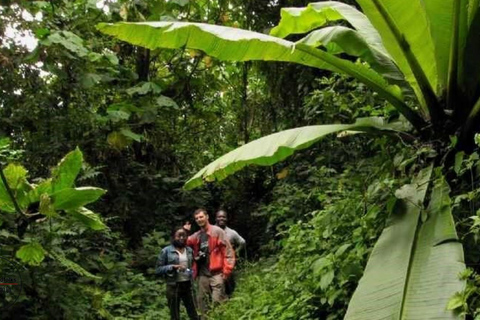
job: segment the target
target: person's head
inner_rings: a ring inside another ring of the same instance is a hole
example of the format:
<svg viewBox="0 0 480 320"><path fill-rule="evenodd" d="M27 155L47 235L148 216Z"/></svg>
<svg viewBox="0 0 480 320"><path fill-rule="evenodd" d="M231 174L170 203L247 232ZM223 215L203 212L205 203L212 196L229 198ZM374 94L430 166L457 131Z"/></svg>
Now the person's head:
<svg viewBox="0 0 480 320"><path fill-rule="evenodd" d="M220 210L216 212L216 216L215 219L216 223L219 227L224 228L227 226L228 219L227 212L224 210Z"/></svg>
<svg viewBox="0 0 480 320"><path fill-rule="evenodd" d="M208 218L208 214L206 210L202 208L198 209L194 212L194 218L196 222L199 227L204 228L209 225Z"/></svg>
<svg viewBox="0 0 480 320"><path fill-rule="evenodd" d="M183 227L179 226L174 228L171 235L173 245L178 248L182 248L185 247L188 235L187 236L187 232Z"/></svg>

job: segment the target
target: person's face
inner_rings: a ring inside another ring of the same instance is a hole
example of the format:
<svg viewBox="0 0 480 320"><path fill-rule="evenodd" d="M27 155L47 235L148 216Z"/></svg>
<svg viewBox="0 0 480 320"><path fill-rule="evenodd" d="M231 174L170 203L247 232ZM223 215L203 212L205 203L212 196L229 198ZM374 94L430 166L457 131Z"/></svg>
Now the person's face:
<svg viewBox="0 0 480 320"><path fill-rule="evenodd" d="M199 227L205 227L208 222L208 215L203 212L201 212L195 215L195 220Z"/></svg>
<svg viewBox="0 0 480 320"><path fill-rule="evenodd" d="M185 230L180 229L176 231L174 235L174 240L178 242L178 243L185 244L187 239L187 232L186 234Z"/></svg>
<svg viewBox="0 0 480 320"><path fill-rule="evenodd" d="M226 213L223 211L218 211L216 215L216 224L221 227L227 226L226 225L228 220L227 217Z"/></svg>

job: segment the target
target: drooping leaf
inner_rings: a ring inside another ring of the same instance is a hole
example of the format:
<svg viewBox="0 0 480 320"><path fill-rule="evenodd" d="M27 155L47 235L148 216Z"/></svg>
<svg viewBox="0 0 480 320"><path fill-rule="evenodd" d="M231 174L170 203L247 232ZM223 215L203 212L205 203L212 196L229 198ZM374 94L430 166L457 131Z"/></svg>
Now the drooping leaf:
<svg viewBox="0 0 480 320"><path fill-rule="evenodd" d="M101 196L105 193L105 190L99 188L91 187L82 187L78 188L69 188L63 189L57 192L52 195L53 203L55 210L73 210L95 201Z"/></svg>
<svg viewBox="0 0 480 320"><path fill-rule="evenodd" d="M368 44L362 36L358 32L352 29L341 26L327 27L312 32L302 39L297 42L305 44L310 46L317 47L321 45L327 48L327 50L333 54L336 54L344 52L350 55L358 57L368 63L375 70L381 74L386 78L408 90L409 88L404 79L402 74L391 59L391 58Z"/></svg>
<svg viewBox="0 0 480 320"><path fill-rule="evenodd" d="M52 258L57 261L63 266L69 270L70 270L81 276L97 280L102 278L94 275L76 263L67 258L61 253L53 251L51 251L47 253Z"/></svg>
<svg viewBox="0 0 480 320"><path fill-rule="evenodd" d="M63 189L72 187L77 176L81 169L83 160L83 154L77 147L75 150L67 154L59 163L52 172L52 192L57 192Z"/></svg>
<svg viewBox="0 0 480 320"><path fill-rule="evenodd" d="M35 242L29 244L21 246L20 248L16 253L16 257L20 259L23 262L33 266L38 265L44 260L45 256L45 252L43 248L39 243Z"/></svg>
<svg viewBox="0 0 480 320"><path fill-rule="evenodd" d="M90 228L94 230L102 230L106 228L106 226L101 219L99 215L86 208L82 207L74 210L67 210L68 215L69 214L82 223Z"/></svg>
<svg viewBox="0 0 480 320"><path fill-rule="evenodd" d="M395 107L416 127L420 128L425 124L422 118L405 104L399 88L388 84L384 78L373 70L363 65L354 63L318 49L262 34L240 29L197 23L175 22L142 22L140 23L121 23L111 24L101 23L97 27L100 31L136 45L143 46L150 49L163 48L186 48L203 50L210 56L223 60L236 61L262 60L291 62L313 67L339 72L352 76L364 83L390 102Z"/></svg>
<svg viewBox="0 0 480 320"><path fill-rule="evenodd" d="M316 28L324 26L330 21L345 20L357 30L362 38L371 46L386 56L389 56L382 42L380 35L366 16L352 6L336 1L327 1L323 2L311 3L306 7L302 8L282 8L281 13L281 19L279 25L271 30L271 35L283 38L291 34L297 34L306 33Z"/></svg>
<svg viewBox="0 0 480 320"><path fill-rule="evenodd" d="M427 219L423 223L420 216L433 167L422 170L413 180L411 184L416 186L417 192L402 200L398 200L388 224L382 233L373 250L362 278L350 302L345 320L364 320L390 319L394 320L425 319L460 319L452 312L447 310L448 301L455 292L461 290L463 285L457 276L464 268L462 245L458 242L451 212L451 204L448 185L443 177L436 179L427 211Z"/></svg>
<svg viewBox="0 0 480 320"><path fill-rule="evenodd" d="M356 123L352 124L322 125L301 127L278 132L253 141L234 150L219 158L202 169L184 185L188 189L194 188L200 185L205 181L221 180L246 166L251 164L267 166L272 165L283 160L291 155L296 151L307 148L328 134L346 130L359 131L378 131L382 130L393 131L381 118L366 118L362 119L358 119Z"/></svg>

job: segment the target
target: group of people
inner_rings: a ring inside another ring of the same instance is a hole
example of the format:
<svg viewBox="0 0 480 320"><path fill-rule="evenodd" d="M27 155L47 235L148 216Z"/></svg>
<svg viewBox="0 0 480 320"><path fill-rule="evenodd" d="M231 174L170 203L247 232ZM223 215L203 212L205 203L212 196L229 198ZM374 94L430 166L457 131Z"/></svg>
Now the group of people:
<svg viewBox="0 0 480 320"><path fill-rule="evenodd" d="M227 226L228 219L227 214L224 210L219 210L215 217L216 225L210 225L207 210L198 208L193 214L195 221L201 229L188 237L192 225L188 222L183 226L176 227L173 231L170 245L162 249L157 261L156 273L166 278L166 294L172 320L180 320L180 304L182 300L190 319L205 319L210 303L210 299L215 303L220 303L228 299L235 287L235 281L232 273L235 266L235 253L245 247L245 240L234 230ZM193 288L194 278L197 282L196 304L194 299ZM201 314L200 318L197 312L197 305Z"/></svg>

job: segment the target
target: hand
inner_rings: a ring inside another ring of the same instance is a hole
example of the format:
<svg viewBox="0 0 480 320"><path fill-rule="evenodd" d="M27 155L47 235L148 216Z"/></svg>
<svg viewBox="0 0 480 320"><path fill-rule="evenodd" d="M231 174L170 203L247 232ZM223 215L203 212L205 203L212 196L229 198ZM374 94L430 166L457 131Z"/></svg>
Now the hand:
<svg viewBox="0 0 480 320"><path fill-rule="evenodd" d="M185 266L181 265L179 265L177 269L179 271L184 272L187 268Z"/></svg>
<svg viewBox="0 0 480 320"><path fill-rule="evenodd" d="M180 270L181 268L185 268L181 265L172 265L172 268L175 270Z"/></svg>
<svg viewBox="0 0 480 320"><path fill-rule="evenodd" d="M188 220L187 223L186 221L183 227L185 230L190 231L191 229L191 224Z"/></svg>

